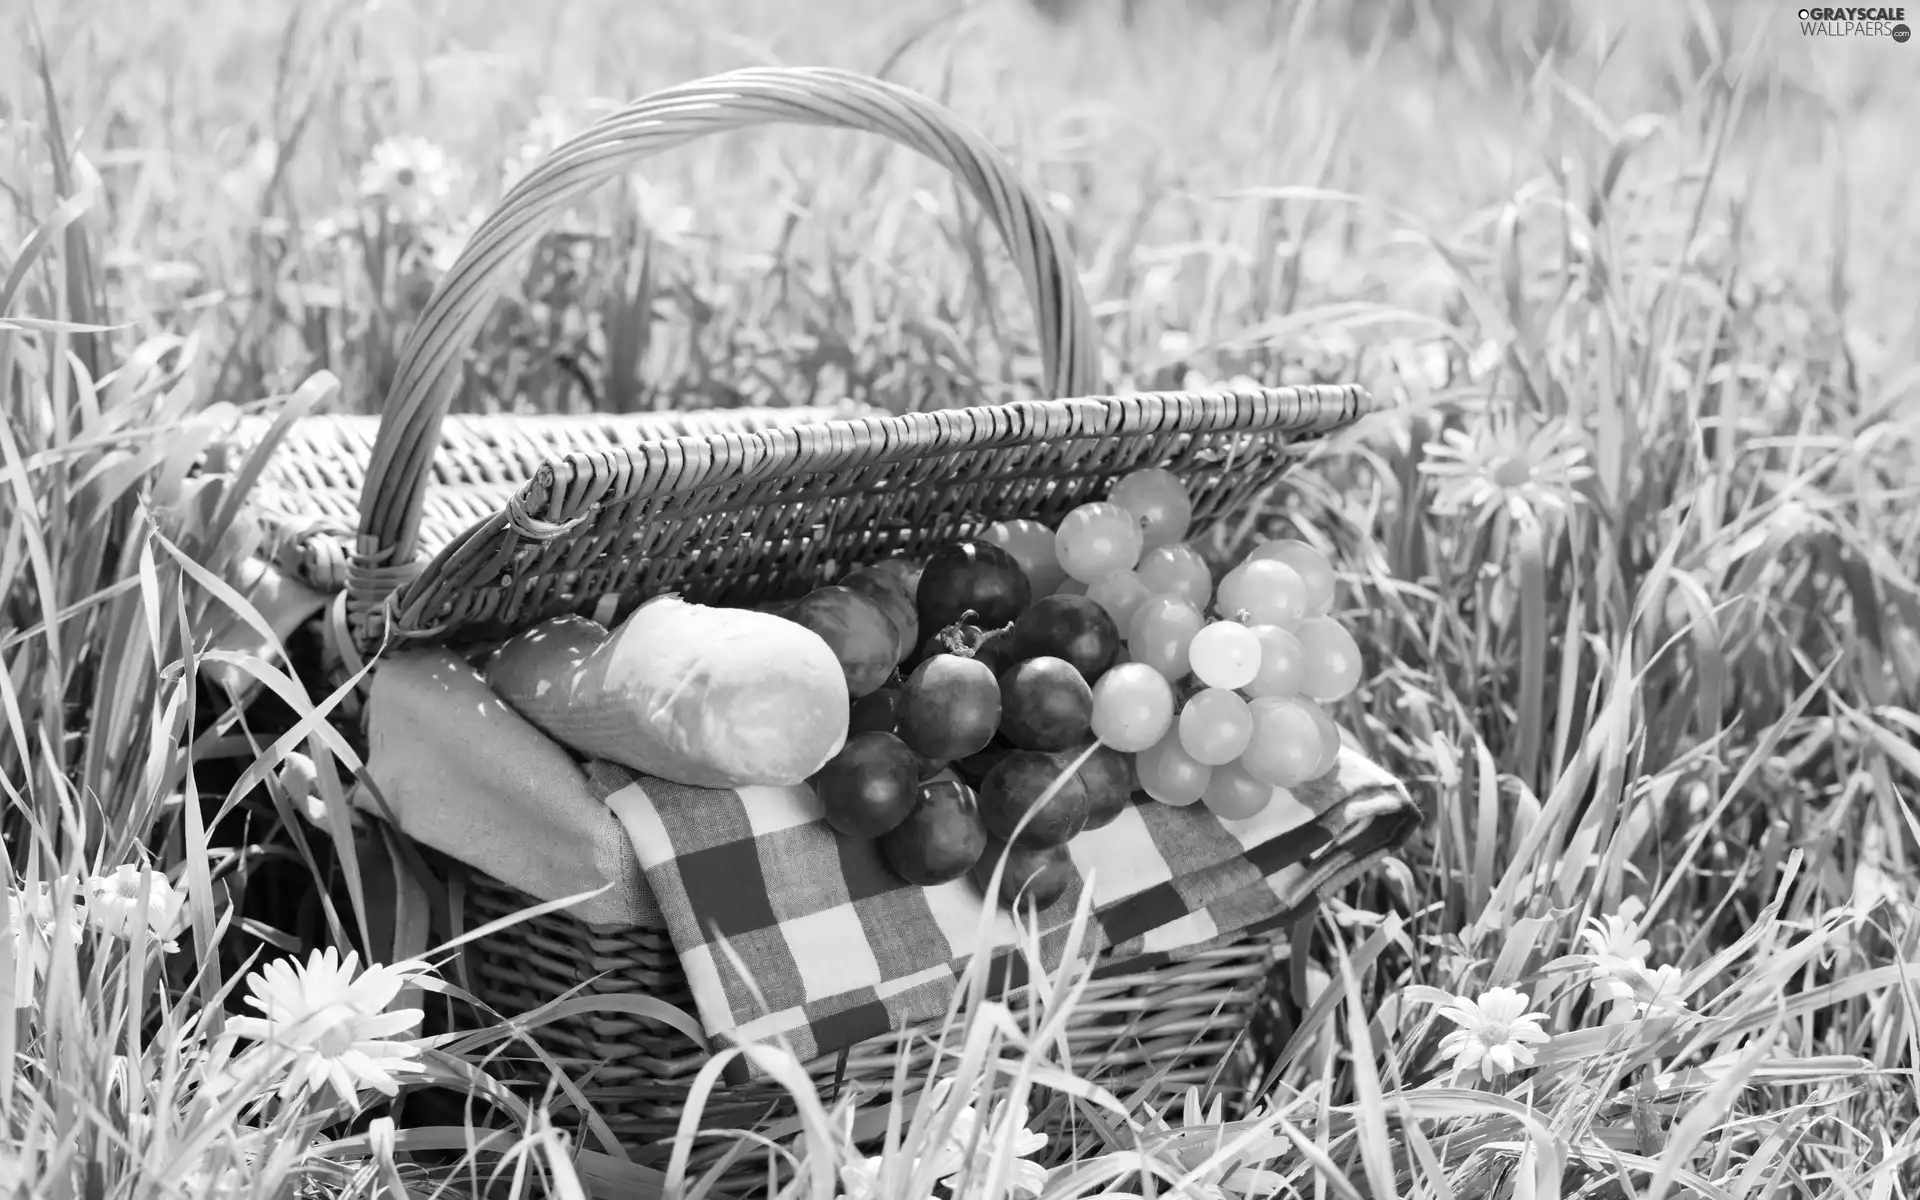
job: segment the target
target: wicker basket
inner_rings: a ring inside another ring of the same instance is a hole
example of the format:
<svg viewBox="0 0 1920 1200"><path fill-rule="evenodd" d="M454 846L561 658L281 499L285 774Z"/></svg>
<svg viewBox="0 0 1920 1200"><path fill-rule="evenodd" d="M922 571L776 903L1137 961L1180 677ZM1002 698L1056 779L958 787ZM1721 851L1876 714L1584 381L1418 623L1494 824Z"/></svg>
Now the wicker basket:
<svg viewBox="0 0 1920 1200"><path fill-rule="evenodd" d="M1072 1060L1082 1072L1098 1063L1097 1081L1125 1100L1152 1082L1148 1098L1157 1108L1189 1086L1221 1082L1221 1069L1243 1036L1273 960L1273 939L1285 929L1258 930L1185 959L1148 966L1138 960L1097 965L1067 1032ZM469 986L503 1014L525 1013L565 995L644 994L694 1011L694 1000L666 930L587 925L563 913L534 918L502 936L477 942L462 962ZM639 1162L664 1162L692 1081L708 1056L684 1036L643 1018L610 1012L542 1028L541 1048L570 1069L622 1147ZM921 1025L806 1064L823 1097L849 1086L889 1088L900 1055L907 1055L913 1080L925 1079L936 1031ZM740 1082L712 1094L704 1107L704 1129L777 1131L796 1111L778 1084ZM464 892L465 918L472 926L521 912L532 903L527 895L437 858ZM1057 1162L1071 1157L1067 1115L1063 1105L1038 1116L1056 1135L1047 1153ZM717 1139L696 1150L691 1161L704 1166L725 1151L726 1142ZM536 1083L544 1072L523 1054L518 1059Z"/></svg>
<svg viewBox="0 0 1920 1200"><path fill-rule="evenodd" d="M1000 519L1055 520L1140 465L1167 466L1189 483L1198 528L1254 501L1319 436L1354 421L1369 403L1358 387L1224 390L1038 401L895 416L828 420L798 409L641 418L444 418L463 353L509 269L569 202L648 155L703 134L764 122L794 122L879 132L946 165L983 206L1013 254L1037 316L1047 389L1055 397L1086 397L1099 390L1094 323L1071 262L1045 211L991 147L932 102L890 85L823 69L741 71L657 94L599 122L529 173L474 235L417 324L378 426L339 417L299 421L266 477L261 514L287 563L314 585L340 590L333 629L348 660L410 645L483 643L566 611L617 619L646 597L672 590L704 603L759 602L802 594L855 564L898 553L920 553ZM1172 965L1109 964L1082 1004L1071 1040L1080 1057L1101 1056L1109 1085L1124 1097L1156 1076L1169 1089L1208 1079L1240 1032L1272 957L1269 930ZM519 1014L568 994L640 993L692 1008L687 982L665 929L595 927L556 913L470 945L463 964L471 991L500 1014ZM536 1039L568 1068L628 1153L646 1160L673 1131L703 1052L671 1029L609 1011L542 1025ZM461 895L464 928L529 907L529 896L444 861L444 882ZM812 1065L819 1079L883 1083L891 1077L896 1047L926 1033L916 1029ZM707 1124L750 1128L787 1111L767 1088L747 1084L713 1098Z"/></svg>

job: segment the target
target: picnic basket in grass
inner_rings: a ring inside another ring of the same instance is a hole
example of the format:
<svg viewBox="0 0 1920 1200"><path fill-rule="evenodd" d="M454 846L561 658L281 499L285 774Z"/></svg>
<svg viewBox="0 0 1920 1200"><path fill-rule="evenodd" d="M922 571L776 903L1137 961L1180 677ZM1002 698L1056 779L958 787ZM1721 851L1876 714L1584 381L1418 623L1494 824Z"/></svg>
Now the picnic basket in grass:
<svg viewBox="0 0 1920 1200"><path fill-rule="evenodd" d="M1070 257L1047 212L997 152L938 105L899 87L836 71L783 69L742 71L670 89L633 103L574 138L520 180L470 239L407 340L393 387L377 420L327 416L295 422L261 482L258 513L283 565L336 598L330 627L350 665L391 663L410 648L483 646L562 613L618 620L647 598L673 592L699 604L750 605L796 597L853 566L895 555L920 555L1001 519L1054 521L1139 466L1165 466L1186 481L1198 530L1250 504L1316 441L1361 416L1369 400L1359 387L1254 388L1101 396L1097 330ZM806 409L731 410L624 417L447 417L463 355L509 271L570 203L652 154L706 134L779 121L879 133L946 166L980 205L1012 254L1038 322L1046 399L940 411L837 417ZM1109 961L1085 994L1068 1037L1077 1050L1103 1056L1103 1080L1123 1098L1148 1084L1167 1093L1210 1078L1241 1034L1279 936L1269 922L1172 961ZM561 910L469 944L462 963L467 988L496 1014L525 1014L570 995L642 994L692 1009L688 979L666 928L587 922ZM673 1135L704 1050L684 1032L629 1012L605 1010L546 1021L531 1033L551 1061L587 1069L580 1090L606 1134L638 1157ZM459 848L437 845L424 856L469 928L532 906L532 897L459 861ZM927 1029L897 1029L809 1064L821 1084L889 1081L899 1046L925 1060ZM703 1124L749 1128L786 1114L776 1089L749 1080L711 1097Z"/></svg>

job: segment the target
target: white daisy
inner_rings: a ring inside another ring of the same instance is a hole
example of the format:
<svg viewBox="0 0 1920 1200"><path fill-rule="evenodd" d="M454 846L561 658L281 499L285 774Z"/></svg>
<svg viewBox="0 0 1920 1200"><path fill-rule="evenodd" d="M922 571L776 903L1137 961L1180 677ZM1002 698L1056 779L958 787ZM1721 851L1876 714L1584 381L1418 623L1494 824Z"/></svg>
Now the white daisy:
<svg viewBox="0 0 1920 1200"><path fill-rule="evenodd" d="M362 1088L371 1088L389 1097L398 1093L398 1074L416 1070L417 1044L391 1039L419 1024L424 1013L418 1008L384 1011L411 977L427 970L427 964L415 961L370 966L356 978L357 952L349 952L343 960L330 948L313 953L304 967L289 958L276 961L249 975L247 1003L265 1016L238 1016L227 1021L229 1032L262 1044L253 1053L284 1057L288 1073L278 1092L282 1099L329 1084L343 1101L351 1104Z"/></svg>
<svg viewBox="0 0 1920 1200"><path fill-rule="evenodd" d="M957 1120L947 1152L953 1159L951 1169L941 1172L940 1178L954 1188L956 1197L982 1196L996 1159L1004 1150L1013 1156L1005 1175L1005 1183L1014 1195L1037 1195L1046 1188L1047 1169L1029 1159L1048 1145L1048 1135L1029 1129L1030 1114L1026 1105L995 1105L986 1129L982 1130L970 1164L966 1157L978 1119L973 1107L963 1110L963 1120Z"/></svg>
<svg viewBox="0 0 1920 1200"><path fill-rule="evenodd" d="M1477 1000L1454 996L1438 1013L1461 1027L1441 1040L1440 1054L1455 1061L1457 1071L1468 1072L1478 1068L1487 1081L1535 1063L1534 1047L1550 1040L1541 1023L1548 1019L1545 1013L1528 1011L1530 996L1514 989L1501 987L1484 992Z"/></svg>
<svg viewBox="0 0 1920 1200"><path fill-rule="evenodd" d="M1494 408L1480 415L1470 430L1446 429L1438 442L1427 443L1419 472L1436 480L1433 508L1438 513L1472 512L1477 522L1500 515L1517 516L1524 510L1538 516L1565 514L1582 499L1574 485L1591 476L1584 447L1579 446L1573 430L1560 420L1541 421L1529 414L1517 414L1506 408Z"/></svg>
<svg viewBox="0 0 1920 1200"><path fill-rule="evenodd" d="M426 225L443 214L453 191L455 168L442 147L419 137L404 136L385 139L374 147L361 176L361 196L383 205L390 219L413 225Z"/></svg>
<svg viewBox="0 0 1920 1200"><path fill-rule="evenodd" d="M1624 911L1620 914L1589 919L1580 936L1588 951L1584 956L1593 966L1597 974L1615 975L1643 966L1651 951L1651 945L1640 933L1631 913Z"/></svg>
<svg viewBox="0 0 1920 1200"><path fill-rule="evenodd" d="M1685 999L1685 976L1679 968L1669 965L1651 968L1640 962L1618 972L1595 980L1596 989L1602 997L1613 1003L1607 1024L1623 1020L1662 1017L1685 1017L1693 1014Z"/></svg>
<svg viewBox="0 0 1920 1200"><path fill-rule="evenodd" d="M974 1105L963 1105L955 1114L946 1141L932 1154L932 1174L956 1200L973 1200L982 1196L1004 1140L1011 1138L1005 1149L1012 1155L1004 1178L1010 1196L1028 1196L1041 1194L1047 1182L1047 1169L1029 1159L1048 1144L1048 1135L1028 1129L1030 1114L1025 1105L1009 1106L1003 1103L995 1106L984 1129L980 1128L980 1114ZM849 1158L838 1168L843 1200L882 1200L880 1181L885 1162L882 1157ZM929 1087L922 1105L930 1115L942 1112L952 1098L953 1080L941 1079ZM923 1159L916 1157L907 1175L919 1174Z"/></svg>
<svg viewBox="0 0 1920 1200"><path fill-rule="evenodd" d="M1614 1024L1633 1019L1635 1012L1635 980L1646 973L1646 960L1651 951L1651 944L1640 936L1635 921L1639 906L1630 900L1620 914L1590 919L1580 935L1587 952L1581 955L1590 965L1590 980L1599 996L1611 1004L1602 1024Z"/></svg>
<svg viewBox="0 0 1920 1200"><path fill-rule="evenodd" d="M89 878L85 884L87 924L110 935L131 941L137 928L144 924L157 944L170 953L178 949L176 939L186 929L185 895L173 887L164 874L134 865L122 865L110 873Z"/></svg>
<svg viewBox="0 0 1920 1200"><path fill-rule="evenodd" d="M1685 1001L1686 988L1684 972L1669 963L1646 972L1644 990L1636 995L1636 1002L1648 1016L1688 1016L1692 1011Z"/></svg>

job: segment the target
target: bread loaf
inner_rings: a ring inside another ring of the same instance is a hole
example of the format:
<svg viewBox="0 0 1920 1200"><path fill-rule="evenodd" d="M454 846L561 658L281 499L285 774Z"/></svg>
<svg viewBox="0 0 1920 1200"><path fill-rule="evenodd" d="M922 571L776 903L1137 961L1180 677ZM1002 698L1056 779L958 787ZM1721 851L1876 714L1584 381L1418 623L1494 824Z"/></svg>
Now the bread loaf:
<svg viewBox="0 0 1920 1200"><path fill-rule="evenodd" d="M842 667L826 642L805 627L765 612L700 606L669 595L646 602L612 633L584 617L561 617L541 623L507 641L489 661L489 685L511 707L558 742L587 757L605 759L661 779L699 787L784 786L805 782L843 747L849 724L849 698Z"/></svg>

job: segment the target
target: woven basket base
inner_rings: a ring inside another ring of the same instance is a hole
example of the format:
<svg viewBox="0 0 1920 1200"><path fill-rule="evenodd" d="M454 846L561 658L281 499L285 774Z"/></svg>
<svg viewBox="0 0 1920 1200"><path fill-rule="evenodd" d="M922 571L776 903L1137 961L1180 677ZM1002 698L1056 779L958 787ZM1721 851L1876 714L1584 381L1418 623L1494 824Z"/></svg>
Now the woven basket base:
<svg viewBox="0 0 1920 1200"><path fill-rule="evenodd" d="M1271 933L1204 950L1190 959L1135 972L1119 968L1089 981L1066 1031L1072 1068L1124 1100L1139 1098L1163 1110L1190 1086L1222 1083L1234 1049L1240 1045L1273 954ZM504 1016L523 1014L565 995L642 994L695 1012L693 997L668 933L663 929L590 926L562 912L531 919L466 947L463 965L472 994ZM639 1162L664 1165L694 1078L707 1057L682 1034L656 1022L623 1014L597 1013L554 1021L537 1029L537 1043L569 1076L630 1157ZM807 1064L823 1098L854 1085L884 1104L905 1041L913 1087L925 1080L939 1025L930 1022ZM762 1130L794 1116L793 1105L778 1084L759 1082L715 1088L703 1109L702 1127L716 1130ZM447 862L460 877L467 928L523 911L537 901L497 881ZM1035 1124L1052 1135L1043 1160L1061 1161L1098 1142L1063 1100L1040 1108ZM548 1070L522 1045L488 1064L495 1077L522 1079L534 1098L548 1093ZM754 1150L728 1170L729 1183L765 1182L765 1153ZM698 1168L724 1155L733 1138L703 1137L692 1158ZM580 1143L594 1148L594 1133L578 1120Z"/></svg>

